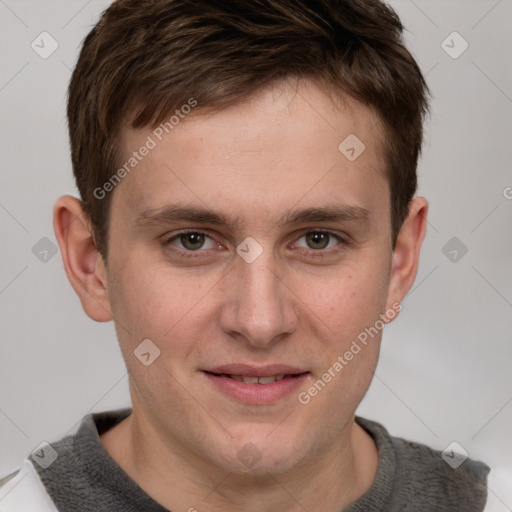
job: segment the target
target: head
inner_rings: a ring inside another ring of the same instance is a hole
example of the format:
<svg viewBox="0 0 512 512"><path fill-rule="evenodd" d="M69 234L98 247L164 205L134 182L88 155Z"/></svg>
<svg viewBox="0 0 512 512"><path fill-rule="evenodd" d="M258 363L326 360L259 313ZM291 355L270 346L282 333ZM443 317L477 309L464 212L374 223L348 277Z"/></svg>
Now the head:
<svg viewBox="0 0 512 512"><path fill-rule="evenodd" d="M251 442L263 456L251 471L284 471L326 448L347 428L370 383L377 362L383 325L399 315L400 303L414 281L426 222L427 202L413 197L417 187L416 171L428 90L417 64L402 43L402 25L393 10L377 0L322 0L311 4L295 0L266 0L246 2L195 0L119 0L106 10L85 41L69 87L68 114L73 168L81 199L61 198L55 207L55 228L69 278L89 316L98 321L114 321L129 375L134 412L171 445L189 456L239 472L247 471L237 454ZM268 403L248 403L220 391L214 369L230 364L289 365L304 373L293 392ZM140 344L145 348L147 367L137 356Z"/></svg>

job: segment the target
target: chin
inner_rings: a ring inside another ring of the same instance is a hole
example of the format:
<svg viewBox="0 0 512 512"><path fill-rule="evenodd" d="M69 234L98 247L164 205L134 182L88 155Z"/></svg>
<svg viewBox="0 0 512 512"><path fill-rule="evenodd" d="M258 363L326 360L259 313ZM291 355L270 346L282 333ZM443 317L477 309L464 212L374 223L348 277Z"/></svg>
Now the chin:
<svg viewBox="0 0 512 512"><path fill-rule="evenodd" d="M283 458L274 455L271 459L269 455L263 454L260 460L254 462L242 462L237 458L231 460L227 468L232 473L238 475L246 480L252 480L261 482L268 481L269 475L277 475L284 474L292 470L296 466L296 461L292 457L293 451L285 455L283 453Z"/></svg>
<svg viewBox="0 0 512 512"><path fill-rule="evenodd" d="M227 456L221 462L230 472L258 479L263 478L268 479L269 473L274 474L279 474L286 473L299 463L304 454L298 451L289 441L285 444L281 442L271 441L263 436L245 436L245 439L240 439L235 442L231 440L228 450ZM302 450L305 448L301 445Z"/></svg>

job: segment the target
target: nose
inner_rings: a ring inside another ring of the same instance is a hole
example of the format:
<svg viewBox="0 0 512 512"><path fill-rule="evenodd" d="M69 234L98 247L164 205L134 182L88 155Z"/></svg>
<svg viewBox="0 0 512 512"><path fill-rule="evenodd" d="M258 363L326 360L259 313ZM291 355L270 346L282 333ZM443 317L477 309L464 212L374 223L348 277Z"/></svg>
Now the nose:
<svg viewBox="0 0 512 512"><path fill-rule="evenodd" d="M268 248L256 260L249 263L237 256L228 278L229 282L226 292L227 299L223 306L220 318L221 328L229 335L240 339L254 348L268 348L296 330L298 322L297 308L297 300L286 281L285 276L279 275L279 270L275 263L272 251Z"/></svg>

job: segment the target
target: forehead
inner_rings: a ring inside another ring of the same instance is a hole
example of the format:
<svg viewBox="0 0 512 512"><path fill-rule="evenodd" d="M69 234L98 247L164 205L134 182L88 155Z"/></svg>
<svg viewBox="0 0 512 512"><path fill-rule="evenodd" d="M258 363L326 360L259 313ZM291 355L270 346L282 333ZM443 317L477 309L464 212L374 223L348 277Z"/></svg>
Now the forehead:
<svg viewBox="0 0 512 512"><path fill-rule="evenodd" d="M296 87L289 84L268 88L246 101L216 112L202 111L200 102L194 111L174 118L172 125L136 130L125 128L120 137L121 158L124 164L145 145L151 148L128 174L116 191L113 202L125 204L135 216L148 209L162 208L176 200L228 213L245 212L259 218L276 211L289 211L294 202L313 207L322 202L350 204L364 208L388 200L388 187L381 141L381 125L377 116L367 107L348 97L341 98L335 103L314 84L304 81Z"/></svg>

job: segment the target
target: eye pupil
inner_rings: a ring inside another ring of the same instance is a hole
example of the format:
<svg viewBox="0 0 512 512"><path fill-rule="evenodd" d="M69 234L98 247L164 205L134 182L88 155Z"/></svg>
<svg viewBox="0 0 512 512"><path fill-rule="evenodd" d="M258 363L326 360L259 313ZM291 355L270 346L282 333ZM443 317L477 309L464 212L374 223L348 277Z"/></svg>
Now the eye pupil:
<svg viewBox="0 0 512 512"><path fill-rule="evenodd" d="M313 249L321 249L325 248L328 244L329 240L329 233L313 232L306 234L306 238L309 246Z"/></svg>
<svg viewBox="0 0 512 512"><path fill-rule="evenodd" d="M196 250L201 248L204 243L204 235L200 233L185 233L180 236L181 242L183 246L190 250Z"/></svg>
<svg viewBox="0 0 512 512"><path fill-rule="evenodd" d="M184 248L189 251L197 251L202 248L205 243L206 235L200 232L189 232L187 233L182 233L179 237L181 243ZM328 247L330 240L330 234L325 232L317 231L310 231L304 235L309 248L315 250L322 250Z"/></svg>

